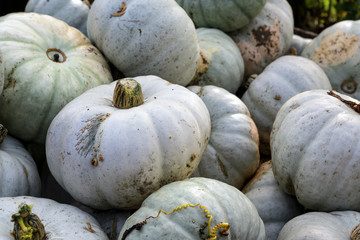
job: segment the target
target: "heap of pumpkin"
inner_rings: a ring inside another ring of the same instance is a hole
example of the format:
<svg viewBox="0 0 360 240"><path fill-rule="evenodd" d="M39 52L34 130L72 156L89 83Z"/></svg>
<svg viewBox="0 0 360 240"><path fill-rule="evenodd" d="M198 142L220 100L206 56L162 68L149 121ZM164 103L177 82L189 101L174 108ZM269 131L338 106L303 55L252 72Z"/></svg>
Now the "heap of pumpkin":
<svg viewBox="0 0 360 240"><path fill-rule="evenodd" d="M49 0L29 0L23 12L10 13L0 17L0 231L1 239L188 239L293 239L360 239L360 149L359 144L360 82L360 21L344 21L327 28L313 40L294 35L292 9L285 0L227 1L182 0L99 0L91 1Z"/></svg>

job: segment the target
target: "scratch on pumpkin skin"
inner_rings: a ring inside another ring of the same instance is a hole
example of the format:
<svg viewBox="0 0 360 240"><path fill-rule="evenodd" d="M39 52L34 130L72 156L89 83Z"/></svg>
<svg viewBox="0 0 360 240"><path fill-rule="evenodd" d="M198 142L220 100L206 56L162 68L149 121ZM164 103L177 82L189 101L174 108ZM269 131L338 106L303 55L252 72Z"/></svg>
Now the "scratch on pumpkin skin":
<svg viewBox="0 0 360 240"><path fill-rule="evenodd" d="M119 11L117 13L111 14L111 17L118 17L124 15L127 8L127 6L125 2L122 2L122 7L120 7Z"/></svg>

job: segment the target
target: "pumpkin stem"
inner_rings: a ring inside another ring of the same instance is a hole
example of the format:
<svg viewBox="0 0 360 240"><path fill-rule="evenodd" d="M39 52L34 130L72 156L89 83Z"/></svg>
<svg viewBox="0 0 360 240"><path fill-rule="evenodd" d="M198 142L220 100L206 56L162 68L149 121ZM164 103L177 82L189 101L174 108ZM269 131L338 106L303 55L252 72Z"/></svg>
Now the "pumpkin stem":
<svg viewBox="0 0 360 240"><path fill-rule="evenodd" d="M7 135L8 131L1 123L0 126L0 143L1 145L3 141Z"/></svg>
<svg viewBox="0 0 360 240"><path fill-rule="evenodd" d="M141 86L136 80L129 78L125 78L117 81L114 92L113 97L113 103L115 107L122 109L127 109L141 105L143 102L143 95L142 91Z"/></svg>
<svg viewBox="0 0 360 240"><path fill-rule="evenodd" d="M351 234L351 240L360 240L360 224L357 225L352 229Z"/></svg>
<svg viewBox="0 0 360 240"><path fill-rule="evenodd" d="M31 212L33 205L28 205L25 203L19 204L19 211L11 216L11 220L14 224L14 228L11 234L16 240L46 240L46 238L44 226L37 215Z"/></svg>
<svg viewBox="0 0 360 240"><path fill-rule="evenodd" d="M338 94L334 93L334 91L330 90L332 91L327 92L329 95L334 97L338 99L346 104L351 108L358 113L360 113L360 104L354 103L356 102L346 100L339 96Z"/></svg>

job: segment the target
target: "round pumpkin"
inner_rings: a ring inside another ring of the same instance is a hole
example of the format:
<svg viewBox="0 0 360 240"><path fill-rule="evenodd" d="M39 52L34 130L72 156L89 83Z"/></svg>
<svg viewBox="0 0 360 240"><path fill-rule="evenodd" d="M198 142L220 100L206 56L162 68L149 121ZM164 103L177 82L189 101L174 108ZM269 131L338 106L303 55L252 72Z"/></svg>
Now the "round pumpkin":
<svg viewBox="0 0 360 240"><path fill-rule="evenodd" d="M344 20L328 27L324 30L306 46L302 53L302 56L309 58L319 64L327 75L332 85L334 90L360 100L360 72L357 67L360 63L360 21Z"/></svg>
<svg viewBox="0 0 360 240"><path fill-rule="evenodd" d="M358 101L350 97L333 91L319 90L311 90L296 95L286 102L279 111L274 122L270 142L274 175L280 186L286 192L296 196L299 202L308 209L320 211L353 210L360 211L360 192L355 190L359 185L360 157L360 149L357 143L360 138L360 132L356 131L360 122Z"/></svg>
<svg viewBox="0 0 360 240"><path fill-rule="evenodd" d="M360 220L360 213L355 211L335 211L331 212L311 212L303 214L292 219L284 225L279 235L278 240L301 240L305 239L310 240L333 240L348 239L355 240L359 239L354 236L356 233L354 228L359 224Z"/></svg>
<svg viewBox="0 0 360 240"><path fill-rule="evenodd" d="M209 141L211 128L209 112L200 97L186 88L176 84L171 83L156 76L140 76L132 79L126 78L88 90L65 106L53 120L48 132L46 142L46 156L48 165L52 174L61 186L76 200L84 204L97 209L107 209L112 208L133 209L138 208L143 200L151 193L167 183L189 177L197 167Z"/></svg>
<svg viewBox="0 0 360 240"><path fill-rule="evenodd" d="M6 15L0 18L0 52L2 52L2 60L4 64L5 78L4 88L0 98L0 120L7 128L12 136L23 141L44 144L47 130L53 118L65 104L88 89L101 84L108 83L113 80L109 67L103 56L80 31L62 21L50 16L36 13L25 13L20 12Z"/></svg>
<svg viewBox="0 0 360 240"><path fill-rule="evenodd" d="M231 31L238 30L246 25L262 10L267 0L255 0L251 1L243 0L233 0L229 1L217 0L175 0L187 13L191 18L197 28L203 27L210 28L214 28L219 29L226 32Z"/></svg>
<svg viewBox="0 0 360 240"><path fill-rule="evenodd" d="M108 240L107 236L96 220L89 214L73 206L59 203L50 199L25 196L21 196L17 197L6 197L0 198L0 238L4 240L14 240L14 236L22 230L26 233L28 236L20 239L42 239L53 240L63 239L70 240ZM24 214L20 214L20 205L22 212ZM35 232L32 237L31 232ZM38 228L34 228L29 226L34 226ZM24 206L25 203L27 207Z"/></svg>
<svg viewBox="0 0 360 240"><path fill-rule="evenodd" d="M266 67L263 72L258 75L250 84L248 88L244 93L241 99L248 108L255 123L258 129L260 140L260 152L265 155L270 155L270 135L276 115L282 105L293 96L302 92L313 89L324 89L329 90L332 88L328 78L322 69L314 62L306 58L299 56L282 56L275 60Z"/></svg>
<svg viewBox="0 0 360 240"><path fill-rule="evenodd" d="M286 193L280 189L272 171L272 163L270 159L269 161L263 162L260 166L254 177L250 180L242 190L243 193L250 199L257 209L259 215L264 222L267 240L277 240L280 231L285 224L293 218L303 213L304 211L303 207L298 202L296 198Z"/></svg>
<svg viewBox="0 0 360 240"><path fill-rule="evenodd" d="M217 86L225 89L232 93L236 93L243 81L244 69L244 63L239 49L232 39L227 34L220 30L211 28L198 28L196 31L202 57L205 61L203 68L199 72L197 78L189 85L201 85L199 86L212 85Z"/></svg>
<svg viewBox="0 0 360 240"><path fill-rule="evenodd" d="M65 22L71 26L76 28L80 30L83 34L87 35L87 20L88 14L90 7L90 3L86 0L53 0L49 1L39 0L29 0L25 7L25 12L33 12L41 14L46 14L54 17Z"/></svg>
<svg viewBox="0 0 360 240"><path fill-rule="evenodd" d="M173 0L134 0L130 1L96 0L92 5L88 17L88 36L96 46L100 49L113 65L127 77L134 77L142 75L156 75L171 82L185 86L195 77L200 58L200 52L197 40L195 26L184 10Z"/></svg>
<svg viewBox="0 0 360 240"><path fill-rule="evenodd" d="M40 196L41 189L40 176L35 162L30 154L19 140L7 134L7 130L0 123L0 197L10 197L26 195L33 196Z"/></svg>
<svg viewBox="0 0 360 240"><path fill-rule="evenodd" d="M245 184L243 183L254 174L259 165L260 160L259 153L259 141L257 129L245 104L235 95L222 88L208 85L203 87L197 86L189 86L188 88L199 96L204 102L210 114L211 124L211 133L209 142L198 167L192 176L198 176L216 179L236 187L240 189Z"/></svg>
<svg viewBox="0 0 360 240"><path fill-rule="evenodd" d="M285 54L288 50L292 42L294 23L292 8L286 0L268 0L261 12L244 27L239 30L228 33L236 43L239 48L243 58L245 66L245 76L246 78L253 74L258 74L262 72L265 67L279 57Z"/></svg>
<svg viewBox="0 0 360 240"><path fill-rule="evenodd" d="M152 194L144 201L139 209L127 219L121 231L118 239L125 239L127 240L138 239L233 239L256 240L265 239L265 232L263 222L259 216L256 209L252 203L241 191L234 187L217 180L199 177L188 179L171 183L164 186Z"/></svg>

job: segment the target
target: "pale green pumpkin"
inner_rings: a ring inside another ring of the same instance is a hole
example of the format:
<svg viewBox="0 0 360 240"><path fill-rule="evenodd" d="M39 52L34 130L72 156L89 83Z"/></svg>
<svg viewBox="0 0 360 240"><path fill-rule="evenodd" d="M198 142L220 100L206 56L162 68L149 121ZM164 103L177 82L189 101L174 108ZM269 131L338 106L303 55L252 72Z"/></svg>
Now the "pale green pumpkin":
<svg viewBox="0 0 360 240"><path fill-rule="evenodd" d="M122 1L106 0L96 0L92 5L88 17L88 35L92 42L100 49L113 65L127 77L133 77L145 75L156 75L168 81L184 86L188 85L195 76L200 59L200 51L196 36L196 30L194 24L183 9L173 0L126 0Z"/></svg>
<svg viewBox="0 0 360 240"><path fill-rule="evenodd" d="M76 28L80 30L83 34L87 35L87 18L90 7L90 3L86 0L53 0L49 1L39 0L29 0L25 7L25 12L33 12L42 14L46 14L54 17L65 22L71 26Z"/></svg>
<svg viewBox="0 0 360 240"><path fill-rule="evenodd" d="M190 86L187 88L199 95L204 102L210 114L211 122L211 131L210 140L198 167L192 176L198 176L217 179L240 189L244 184L255 172L259 165L260 160L259 151L259 138L257 128L254 123L247 108L243 102L235 95L222 88L208 85L203 87L197 86Z"/></svg>
<svg viewBox="0 0 360 240"><path fill-rule="evenodd" d="M332 85L334 90L360 100L360 73L359 69L360 59L360 21L346 20L330 26L324 30L305 47L302 53L302 56L309 58L317 63L324 71L327 75Z"/></svg>
<svg viewBox="0 0 360 240"><path fill-rule="evenodd" d="M223 88L232 93L236 93L243 81L244 71L244 63L239 49L233 40L225 33L219 29L209 28L198 28L196 31L201 53L204 60L205 67L198 75L198 76L191 85L198 85L203 86L208 85L212 85Z"/></svg>
<svg viewBox="0 0 360 240"><path fill-rule="evenodd" d="M109 67L105 59L98 49L90 43L89 39L78 30L51 16L34 13L14 13L0 17L0 49L4 66L5 78L4 88L0 98L0 120L7 128L12 136L24 141L44 144L47 130L53 118L68 102L88 89L101 84L108 83L113 80Z"/></svg>
<svg viewBox="0 0 360 240"><path fill-rule="evenodd" d="M221 0L175 0L187 13L193 21L196 27L200 27L215 28L225 31L232 31L240 29L246 25L261 11L265 4L267 0L254 0L250 1L246 0L231 0L227 1Z"/></svg>
<svg viewBox="0 0 360 240"><path fill-rule="evenodd" d="M119 235L119 240L160 239L219 239L236 240L240 239L247 240L265 240L265 235L264 224L252 202L238 189L220 181L212 179L199 177L195 177L184 180L171 183L164 186L146 198L139 209L127 219Z"/></svg>
<svg viewBox="0 0 360 240"><path fill-rule="evenodd" d="M250 84L248 88L240 99L246 104L258 129L260 140L260 153L270 155L270 148L269 144L270 140L270 135L276 115L280 108L288 99L297 94L312 89L323 89L330 90L332 87L328 78L322 69L315 62L300 56L292 56L286 55L278 58L268 65Z"/></svg>
<svg viewBox="0 0 360 240"><path fill-rule="evenodd" d="M3 240L14 240L14 236L11 235L11 233L15 234L21 232L19 231L14 232L14 227L15 223L21 223L15 228L19 230L21 229L28 234L27 238L22 238L29 240L43 240L44 233L47 240L57 240L61 239L72 240L108 240L107 236L96 219L89 214L76 207L66 204L61 204L55 201L49 199L26 196L20 196L18 197L6 197L0 198L0 238ZM29 213L35 214L37 217L31 215L33 220L32 224L39 227L34 230L27 222L26 214L19 216L19 208L21 205L24 210L23 204L27 205L26 207ZM39 236L38 233L43 233L37 238L31 237L31 232L33 232ZM23 219L24 224L23 226L19 217Z"/></svg>
<svg viewBox="0 0 360 240"><path fill-rule="evenodd" d="M10 197L27 195L30 196L40 196L41 188L40 178L36 163L35 162L30 154L19 140L7 134L7 130L0 123L0 197Z"/></svg>
<svg viewBox="0 0 360 240"><path fill-rule="evenodd" d="M262 72L265 67L279 57L286 54L292 42L294 23L292 8L286 0L268 0L261 12L244 27L236 31L227 33L231 36L238 46L243 58L245 66L245 76L246 78L253 74L258 74Z"/></svg>
<svg viewBox="0 0 360 240"><path fill-rule="evenodd" d="M242 190L242 191L254 204L260 216L264 222L267 240L276 240L282 227L290 220L304 212L304 208L300 205L295 197L284 192L279 186L274 177L271 159L261 164L257 172L254 176Z"/></svg>
<svg viewBox="0 0 360 240"><path fill-rule="evenodd" d="M280 232L279 236L277 240L305 240L303 239L312 240L358 240L360 234L359 229L360 217L360 213L355 211L335 211L331 212L309 212L296 217L287 222Z"/></svg>
<svg viewBox="0 0 360 240"><path fill-rule="evenodd" d="M59 112L50 125L46 140L46 158L51 173L61 186L76 200L86 205L99 209L121 208L126 209L136 209L147 196L162 186L173 181L185 179L193 173L198 165L207 145L210 135L211 126L209 113L203 101L194 93L182 86L168 82L156 76L140 76L132 79L127 78L111 83L92 88L70 102Z"/></svg>
<svg viewBox="0 0 360 240"><path fill-rule="evenodd" d="M281 188L289 194L295 195L300 203L308 209L320 211L353 210L360 211L360 192L353 189L358 189L360 166L360 148L358 142L360 134L357 130L360 123L359 107L359 101L343 94L325 90L310 90L298 94L287 100L277 113L271 133L270 144L274 175Z"/></svg>

